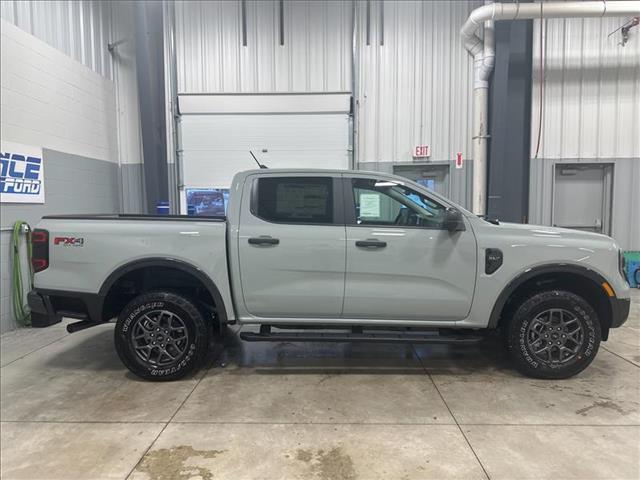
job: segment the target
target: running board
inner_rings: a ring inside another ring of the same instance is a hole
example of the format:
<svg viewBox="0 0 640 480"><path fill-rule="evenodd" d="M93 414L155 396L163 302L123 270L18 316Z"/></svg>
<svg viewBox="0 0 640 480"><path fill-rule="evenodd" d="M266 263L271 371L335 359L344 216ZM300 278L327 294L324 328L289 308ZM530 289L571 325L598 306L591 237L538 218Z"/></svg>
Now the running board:
<svg viewBox="0 0 640 480"><path fill-rule="evenodd" d="M410 343L433 344L465 344L463 345L475 344L481 341L484 337L480 336L464 335L452 335L396 333L354 333L312 332L289 332L277 333L265 332L261 333L251 332L240 332L240 339L251 342L360 342L383 343Z"/></svg>
<svg viewBox="0 0 640 480"><path fill-rule="evenodd" d="M68 333L73 333L89 328L103 324L105 322L94 322L87 320L83 320L81 321L69 324L65 327Z"/></svg>

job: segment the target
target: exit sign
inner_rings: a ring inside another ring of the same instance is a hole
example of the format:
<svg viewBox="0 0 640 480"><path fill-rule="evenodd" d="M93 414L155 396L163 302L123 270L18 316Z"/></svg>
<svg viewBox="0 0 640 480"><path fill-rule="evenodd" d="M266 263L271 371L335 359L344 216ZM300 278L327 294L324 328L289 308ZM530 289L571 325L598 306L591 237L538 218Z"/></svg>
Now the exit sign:
<svg viewBox="0 0 640 480"><path fill-rule="evenodd" d="M425 158L430 156L430 152L429 145L417 145L414 150L413 155L414 158Z"/></svg>

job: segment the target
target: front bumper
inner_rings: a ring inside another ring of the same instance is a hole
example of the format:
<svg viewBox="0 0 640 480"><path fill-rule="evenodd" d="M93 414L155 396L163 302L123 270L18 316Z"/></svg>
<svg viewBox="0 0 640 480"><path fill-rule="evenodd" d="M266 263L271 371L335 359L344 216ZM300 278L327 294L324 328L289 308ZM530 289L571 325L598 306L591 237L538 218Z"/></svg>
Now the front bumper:
<svg viewBox="0 0 640 480"><path fill-rule="evenodd" d="M612 317L611 322L611 328L616 328L622 326L626 321L629 315L630 310L631 298L611 298Z"/></svg>

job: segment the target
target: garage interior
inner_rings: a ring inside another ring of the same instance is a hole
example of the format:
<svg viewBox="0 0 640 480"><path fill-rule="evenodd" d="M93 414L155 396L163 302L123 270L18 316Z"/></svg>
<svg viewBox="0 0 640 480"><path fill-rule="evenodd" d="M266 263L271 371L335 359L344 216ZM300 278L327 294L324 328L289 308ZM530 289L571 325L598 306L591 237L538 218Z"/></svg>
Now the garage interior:
<svg viewBox="0 0 640 480"><path fill-rule="evenodd" d="M591 367L567 380L535 380L512 369L497 337L490 336L477 346L242 342L236 324L213 347L205 369L184 381L145 383L123 368L113 347L113 322L68 335L69 319L44 329L29 328L15 304L17 288L26 297L30 280L21 221L34 228L42 216L53 214L224 214L233 175L262 163L269 168L318 168L385 172L405 177L488 219L574 229L612 236L625 254L629 285L640 287L640 1L635 15L615 15L614 2L502 2L520 13L472 21L483 1L356 0L78 1L1 0L1 152L27 146L43 158L45 190L42 203L1 202L0 246L0 478L5 479L215 479L219 478L416 479L640 479L640 290L632 288L630 318L603 343ZM526 4L538 9L528 17Z"/></svg>

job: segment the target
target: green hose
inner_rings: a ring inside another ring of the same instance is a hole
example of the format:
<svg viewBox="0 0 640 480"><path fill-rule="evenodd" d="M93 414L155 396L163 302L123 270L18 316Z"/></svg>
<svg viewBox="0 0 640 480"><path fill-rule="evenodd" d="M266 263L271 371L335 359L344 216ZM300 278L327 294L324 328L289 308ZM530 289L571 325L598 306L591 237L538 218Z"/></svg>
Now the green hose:
<svg viewBox="0 0 640 480"><path fill-rule="evenodd" d="M31 322L29 309L24 300L23 276L21 271L20 248L20 234L22 229L26 227L26 249L29 268L29 287L32 288L33 284L33 271L31 262L32 254L31 231L29 224L23 221L15 221L13 228L11 243L12 261L12 303L14 315L17 323L23 326L28 326Z"/></svg>

